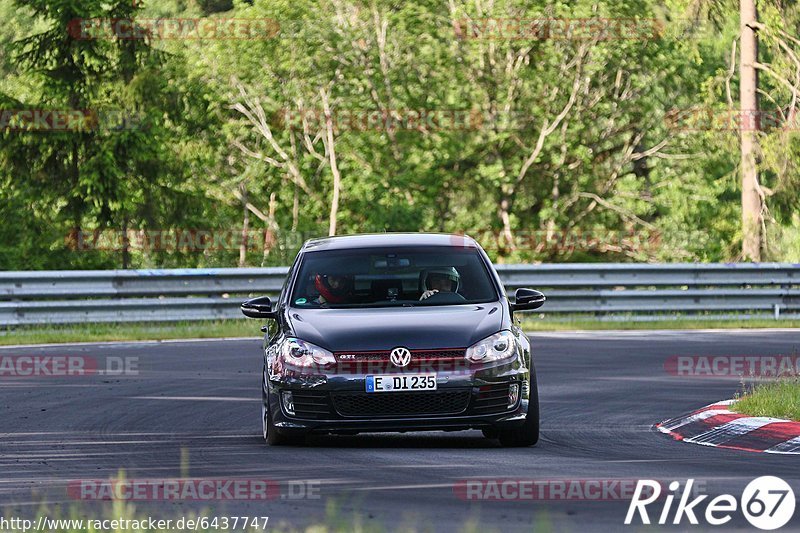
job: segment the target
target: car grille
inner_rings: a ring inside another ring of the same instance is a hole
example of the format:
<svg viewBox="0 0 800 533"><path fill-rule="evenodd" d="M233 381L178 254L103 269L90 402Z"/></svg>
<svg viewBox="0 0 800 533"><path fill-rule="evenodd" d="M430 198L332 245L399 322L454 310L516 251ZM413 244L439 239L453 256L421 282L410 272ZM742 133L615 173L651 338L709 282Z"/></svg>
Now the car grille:
<svg viewBox="0 0 800 533"><path fill-rule="evenodd" d="M478 393L473 403L472 410L477 414L485 414L505 411L508 409L509 383L505 382L480 386Z"/></svg>
<svg viewBox="0 0 800 533"><path fill-rule="evenodd" d="M390 350L359 352L338 352L334 354L338 362L337 367L340 372L364 374L422 371L434 372L441 371L451 371L461 369L470 366L465 358L465 349L459 349L417 350L411 350L411 361L407 366L399 368L392 364L390 358Z"/></svg>
<svg viewBox="0 0 800 533"><path fill-rule="evenodd" d="M337 393L332 395L335 409L342 417L390 416L401 417L450 415L459 414L467 409L471 393L469 389L462 390L427 392L417 392L403 393L399 392L383 393Z"/></svg>

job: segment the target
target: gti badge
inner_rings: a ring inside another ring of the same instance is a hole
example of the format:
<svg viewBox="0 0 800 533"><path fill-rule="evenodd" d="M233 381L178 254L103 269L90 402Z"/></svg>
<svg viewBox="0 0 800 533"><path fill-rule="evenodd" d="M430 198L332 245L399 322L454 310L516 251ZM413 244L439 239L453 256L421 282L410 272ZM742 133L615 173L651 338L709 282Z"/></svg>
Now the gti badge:
<svg viewBox="0 0 800 533"><path fill-rule="evenodd" d="M390 359L392 363L397 367L405 367L410 363L411 359L411 354L409 349L404 347L397 347L391 351L390 355Z"/></svg>

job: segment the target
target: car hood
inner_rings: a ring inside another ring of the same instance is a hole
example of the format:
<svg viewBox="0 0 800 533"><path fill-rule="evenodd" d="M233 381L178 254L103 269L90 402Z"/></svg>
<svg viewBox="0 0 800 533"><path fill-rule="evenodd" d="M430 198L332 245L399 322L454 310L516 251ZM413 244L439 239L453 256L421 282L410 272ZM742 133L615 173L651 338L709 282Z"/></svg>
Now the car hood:
<svg viewBox="0 0 800 533"><path fill-rule="evenodd" d="M489 304L419 307L402 307L359 309L314 309L310 310L288 309L289 334L335 352L381 350L402 346L414 349L465 348L503 328L505 319L502 305L498 301Z"/></svg>

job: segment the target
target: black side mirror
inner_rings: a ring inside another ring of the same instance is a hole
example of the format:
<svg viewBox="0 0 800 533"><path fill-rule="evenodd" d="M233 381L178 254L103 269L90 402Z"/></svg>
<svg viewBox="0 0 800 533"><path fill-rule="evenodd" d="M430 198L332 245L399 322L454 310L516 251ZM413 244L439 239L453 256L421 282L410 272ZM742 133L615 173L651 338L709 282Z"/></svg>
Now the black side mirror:
<svg viewBox="0 0 800 533"><path fill-rule="evenodd" d="M545 295L542 292L528 288L519 288L515 294L515 302L511 306L513 311L530 310L538 309L545 303L546 299Z"/></svg>
<svg viewBox="0 0 800 533"><path fill-rule="evenodd" d="M241 304L240 308L243 314L249 318L262 319L277 319L277 313L273 311L270 298L266 296L262 296L248 300Z"/></svg>

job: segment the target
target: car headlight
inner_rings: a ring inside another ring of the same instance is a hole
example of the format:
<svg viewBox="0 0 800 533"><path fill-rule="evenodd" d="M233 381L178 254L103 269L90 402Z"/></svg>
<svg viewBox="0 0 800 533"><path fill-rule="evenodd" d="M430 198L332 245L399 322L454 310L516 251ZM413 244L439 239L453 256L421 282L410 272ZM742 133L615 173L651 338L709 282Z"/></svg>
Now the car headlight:
<svg viewBox="0 0 800 533"><path fill-rule="evenodd" d="M505 330L492 335L476 343L467 349L465 357L472 362L484 362L497 361L509 358L515 356L517 352L515 336L509 331Z"/></svg>
<svg viewBox="0 0 800 533"><path fill-rule="evenodd" d="M287 338L281 344L279 351L280 356L286 364L297 367L307 367L324 366L328 364L332 364L336 362L332 353L320 347L305 341L295 338Z"/></svg>

